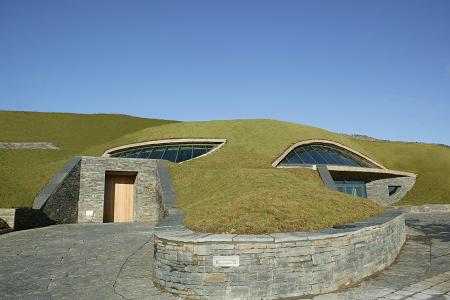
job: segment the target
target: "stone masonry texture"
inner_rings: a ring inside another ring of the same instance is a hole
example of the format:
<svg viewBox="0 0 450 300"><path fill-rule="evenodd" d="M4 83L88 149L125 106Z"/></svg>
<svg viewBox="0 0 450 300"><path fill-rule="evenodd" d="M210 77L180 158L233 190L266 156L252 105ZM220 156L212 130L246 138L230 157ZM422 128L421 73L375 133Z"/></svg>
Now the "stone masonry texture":
<svg viewBox="0 0 450 300"><path fill-rule="evenodd" d="M374 200L381 205L386 207L391 205L399 201L413 186L415 182L415 177L396 177L394 178L389 178L376 180L366 183L366 187L367 195L368 199ZM400 186L399 190L393 195L389 196L388 189L389 185L394 186Z"/></svg>
<svg viewBox="0 0 450 300"><path fill-rule="evenodd" d="M106 172L122 172L137 173L134 185L134 210L135 216L134 220L138 222L149 222L158 221L162 215L162 211L160 185L157 168L157 164L156 160L123 158L108 158L82 157L81 162L78 213L78 223L99 223L103 222L105 178ZM88 216L86 211L91 211L94 215Z"/></svg>
<svg viewBox="0 0 450 300"><path fill-rule="evenodd" d="M333 228L310 232L283 233L263 235L206 234L193 232L176 222L171 223L170 218L181 219L173 209L173 213L157 224L154 239L154 284L173 294L194 299L270 299L314 295L330 292L347 286L386 268L394 261L405 240L405 225L403 215L396 210L390 210L380 216L364 221L346 225L339 228ZM239 257L239 266L223 267L213 265L213 258L218 256Z"/></svg>
<svg viewBox="0 0 450 300"><path fill-rule="evenodd" d="M72 169L68 173L63 180L52 194L50 194L42 208L44 214L56 224L64 224L77 223L78 211L78 204L80 181L80 173L81 161L78 161Z"/></svg>

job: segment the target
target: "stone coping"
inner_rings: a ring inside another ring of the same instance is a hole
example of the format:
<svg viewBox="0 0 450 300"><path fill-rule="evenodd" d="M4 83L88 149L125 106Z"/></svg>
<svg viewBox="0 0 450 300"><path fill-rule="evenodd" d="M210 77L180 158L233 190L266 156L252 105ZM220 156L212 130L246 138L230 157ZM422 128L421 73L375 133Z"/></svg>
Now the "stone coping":
<svg viewBox="0 0 450 300"><path fill-rule="evenodd" d="M319 240L339 237L359 233L381 227L397 218L402 216L402 211L394 208L390 208L383 213L379 215L365 220L331 228L326 228L309 232L293 232L279 233L257 234L221 234L203 233L192 231L182 224L184 217L183 213L180 209L174 208L170 208L166 217L156 224L154 233L158 238L171 241L189 242L193 243L228 242L272 242L276 243L309 240Z"/></svg>
<svg viewBox="0 0 450 300"><path fill-rule="evenodd" d="M446 213L450 212L450 204L426 204L422 205L416 205L396 206L396 208L397 208L405 213L420 213L435 212L439 212Z"/></svg>

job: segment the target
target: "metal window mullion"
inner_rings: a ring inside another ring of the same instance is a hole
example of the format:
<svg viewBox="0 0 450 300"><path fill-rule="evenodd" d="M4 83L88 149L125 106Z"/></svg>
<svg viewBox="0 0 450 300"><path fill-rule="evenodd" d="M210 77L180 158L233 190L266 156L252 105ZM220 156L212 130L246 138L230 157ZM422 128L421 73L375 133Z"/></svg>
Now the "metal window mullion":
<svg viewBox="0 0 450 300"><path fill-rule="evenodd" d="M317 147L317 148L315 152L324 160L326 164L329 164L329 160L324 156L323 156L321 152L324 151L323 147L319 145L315 147Z"/></svg>
<svg viewBox="0 0 450 300"><path fill-rule="evenodd" d="M156 147L151 147L146 149L150 149L150 150L148 154L145 158L147 159L150 158L151 155L155 148Z"/></svg>
<svg viewBox="0 0 450 300"><path fill-rule="evenodd" d="M303 152L308 156L309 156L314 163L317 164L317 162L315 158L311 155L309 154L307 149Z"/></svg>
<svg viewBox="0 0 450 300"><path fill-rule="evenodd" d="M178 156L180 153L181 146L178 146L177 156L176 154L175 158L175 162L177 162Z"/></svg>
<svg viewBox="0 0 450 300"><path fill-rule="evenodd" d="M298 149L294 149L293 151L294 153L298 158L301 162L303 165L305 162L303 160L296 151Z"/></svg>
<svg viewBox="0 0 450 300"><path fill-rule="evenodd" d="M163 159L164 155L168 148L168 146L165 146L164 151L161 156L161 159Z"/></svg>
<svg viewBox="0 0 450 300"><path fill-rule="evenodd" d="M135 152L133 154L133 158L137 158L140 153L142 152L142 148L138 149L138 151L136 150L134 150Z"/></svg>

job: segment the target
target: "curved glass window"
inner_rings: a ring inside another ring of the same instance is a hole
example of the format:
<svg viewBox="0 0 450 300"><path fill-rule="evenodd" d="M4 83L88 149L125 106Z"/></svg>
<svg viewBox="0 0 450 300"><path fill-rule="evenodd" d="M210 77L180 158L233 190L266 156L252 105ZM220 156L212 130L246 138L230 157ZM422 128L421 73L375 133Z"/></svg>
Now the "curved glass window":
<svg viewBox="0 0 450 300"><path fill-rule="evenodd" d="M110 157L133 158L156 159L160 159L167 160L172 162L179 163L199 156L207 153L219 145L221 143L195 143L185 144L183 143L181 144L153 145L144 146L136 148L123 150L110 154Z"/></svg>
<svg viewBox="0 0 450 300"><path fill-rule="evenodd" d="M299 165L312 165L317 164L361 167L378 168L374 164L352 152L342 148L332 145L315 143L317 144L308 144L299 146L293 150L280 162L280 166Z"/></svg>
<svg viewBox="0 0 450 300"><path fill-rule="evenodd" d="M364 181L350 180L341 180L339 181L335 181L336 189L340 192L346 193L352 196L357 196L363 198L367 198L367 193L365 183Z"/></svg>

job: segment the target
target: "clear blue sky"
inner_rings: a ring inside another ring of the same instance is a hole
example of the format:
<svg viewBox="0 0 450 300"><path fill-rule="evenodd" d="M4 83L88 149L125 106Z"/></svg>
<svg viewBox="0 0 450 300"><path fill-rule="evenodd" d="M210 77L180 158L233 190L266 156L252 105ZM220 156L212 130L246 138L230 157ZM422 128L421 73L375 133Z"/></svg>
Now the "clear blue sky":
<svg viewBox="0 0 450 300"><path fill-rule="evenodd" d="M120 113L155 118L194 120L251 118L272 118L316 126L338 132L365 134L380 138L450 144L450 1L284 1L184 1L46 1L0 0L0 109L92 113Z"/></svg>

